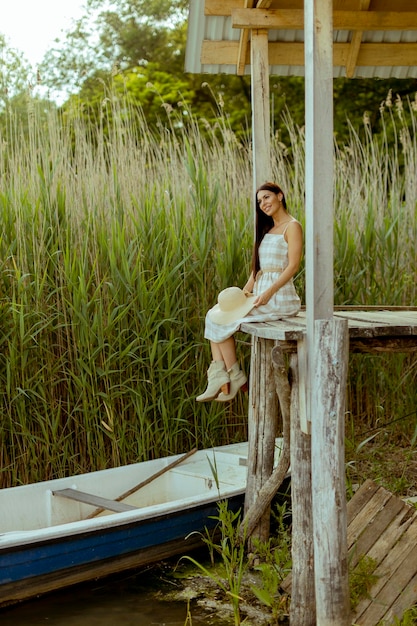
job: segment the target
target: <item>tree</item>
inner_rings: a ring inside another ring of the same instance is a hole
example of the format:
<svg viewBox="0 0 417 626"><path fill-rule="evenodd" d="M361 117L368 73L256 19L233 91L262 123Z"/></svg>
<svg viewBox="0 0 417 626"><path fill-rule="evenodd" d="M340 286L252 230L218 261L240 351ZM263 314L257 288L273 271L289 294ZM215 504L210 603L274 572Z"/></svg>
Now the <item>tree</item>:
<svg viewBox="0 0 417 626"><path fill-rule="evenodd" d="M30 80L31 70L29 64L16 49L9 47L4 36L0 32L0 110L4 110L6 104L16 95L26 90L30 87Z"/></svg>
<svg viewBox="0 0 417 626"><path fill-rule="evenodd" d="M162 68L169 68L170 73L182 71L185 46L185 11L189 3L183 0L87 0L86 15L75 22L74 28L66 33L64 40L55 40L55 47L48 51L40 68L46 84L53 90L65 90L70 93L79 91L85 81L89 80L100 72L107 72L108 76L117 71L128 71L140 65L151 62L159 63Z"/></svg>
<svg viewBox="0 0 417 626"><path fill-rule="evenodd" d="M213 125L221 116L242 140L249 138L251 125L251 86L249 76L223 75L197 75L184 73L188 0L87 0L87 15L75 23L74 27L47 55L41 66L41 74L46 84L52 89L75 93L90 104L90 114L103 98L103 91L115 85L119 90L122 84L128 96L137 99L137 104L145 108L146 118L151 126L160 122L161 104L172 106L179 100L184 101L191 112ZM348 141L352 123L357 132L363 132L363 117L366 112L374 131L378 133L380 121L379 109L390 89L401 97L414 99L417 83L414 79L406 80L347 79L339 78L334 81L335 136L340 146ZM299 77L273 77L270 82L271 94L271 117L274 135L287 146L291 141L284 114L287 110L296 126L304 126L304 79ZM148 82L158 86L155 93L145 87Z"/></svg>

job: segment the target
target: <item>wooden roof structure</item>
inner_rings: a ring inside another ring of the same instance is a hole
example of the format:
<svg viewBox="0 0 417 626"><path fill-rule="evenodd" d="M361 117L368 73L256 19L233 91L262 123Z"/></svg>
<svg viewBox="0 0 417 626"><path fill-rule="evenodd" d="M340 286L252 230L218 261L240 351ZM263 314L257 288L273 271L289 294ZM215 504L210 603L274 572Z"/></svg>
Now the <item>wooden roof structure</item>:
<svg viewBox="0 0 417 626"><path fill-rule="evenodd" d="M250 73L250 30L268 28L270 73L274 75L304 75L304 0L195 0L190 2L186 71L197 73L235 73L239 75ZM333 0L333 77L378 78L417 78L417 10L412 0Z"/></svg>

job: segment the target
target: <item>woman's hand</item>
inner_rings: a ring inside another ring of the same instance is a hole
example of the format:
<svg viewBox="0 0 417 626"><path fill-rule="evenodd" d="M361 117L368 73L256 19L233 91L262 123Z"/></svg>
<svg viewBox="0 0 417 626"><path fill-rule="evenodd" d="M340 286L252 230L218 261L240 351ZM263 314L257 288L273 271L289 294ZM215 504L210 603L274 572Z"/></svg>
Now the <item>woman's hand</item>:
<svg viewBox="0 0 417 626"><path fill-rule="evenodd" d="M264 305L266 305L269 301L273 294L273 291L270 289L268 289L259 295L258 295L254 302L254 306L257 307Z"/></svg>

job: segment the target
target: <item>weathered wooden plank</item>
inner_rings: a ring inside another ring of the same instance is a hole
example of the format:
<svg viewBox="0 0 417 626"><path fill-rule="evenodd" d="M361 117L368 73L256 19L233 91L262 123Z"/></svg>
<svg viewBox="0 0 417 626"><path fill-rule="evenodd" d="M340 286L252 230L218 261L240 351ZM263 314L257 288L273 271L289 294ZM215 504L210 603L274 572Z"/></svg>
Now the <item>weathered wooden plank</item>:
<svg viewBox="0 0 417 626"><path fill-rule="evenodd" d="M408 609L416 604L417 598L417 573L416 573L405 588L382 618L386 624L394 624L395 618L401 619L403 615Z"/></svg>
<svg viewBox="0 0 417 626"><path fill-rule="evenodd" d="M363 555L367 555L378 539L387 529L402 509L407 507L398 497L391 496L380 511L375 516L371 526L367 526L357 539L351 554L349 557L350 566L353 567L357 564Z"/></svg>
<svg viewBox="0 0 417 626"><path fill-rule="evenodd" d="M250 536L259 520L266 511L270 512L270 505L272 500L288 473L290 465L290 421L291 387L288 378L288 372L283 353L279 346L275 346L272 351L272 360L274 372L274 377L276 390L279 400L282 419L282 430L283 444L278 463L268 480L263 484L256 498L247 511L241 525L241 535Z"/></svg>
<svg viewBox="0 0 417 626"><path fill-rule="evenodd" d="M349 335L351 339L365 339L364 352L367 347L366 342L380 338L381 344L391 342L393 350L399 351L403 342L404 351L410 350L413 343L411 338L417 338L417 311L384 311L384 320L375 319L376 311L361 311L352 306L352 310L340 310L335 313L335 317L348 320L349 328ZM292 318L287 318L273 322L244 324L242 330L250 334L280 341L296 341L302 337L306 329L306 316L305 311L301 311L298 315Z"/></svg>
<svg viewBox="0 0 417 626"><path fill-rule="evenodd" d="M274 341L254 338L252 342L251 359L250 394L248 425L248 474L245 501L245 514L256 500L259 492L272 473L274 463L275 441L277 426L278 402L275 387L271 352L274 345ZM267 541L269 536L270 520L270 512L268 509L264 514L251 537ZM249 543L249 550L253 548L252 540Z"/></svg>
<svg viewBox="0 0 417 626"><path fill-rule="evenodd" d="M257 337L267 339L271 339L275 341L297 340L302 337L305 332L305 321L302 323L298 323L278 321L277 322L261 323L244 323L241 327L241 331Z"/></svg>
<svg viewBox="0 0 417 626"><path fill-rule="evenodd" d="M270 146L271 140L270 134L269 70L268 47L268 30L251 30L250 58L251 64L251 92L252 114L252 140L253 144L252 157L254 174L253 179L253 188L255 192L259 185L272 178Z"/></svg>
<svg viewBox="0 0 417 626"><path fill-rule="evenodd" d="M333 29L338 30L360 31L379 30L417 30L417 14L413 12L400 13L391 11L387 12L379 11L365 11L371 0L367 0L366 7L362 6L360 11L351 10L347 11L333 11ZM304 30L304 11L300 9L274 9L253 11L241 7L232 9L232 28L265 28L283 30Z"/></svg>
<svg viewBox="0 0 417 626"><path fill-rule="evenodd" d="M300 427L303 433L310 435L311 433L311 423L310 416L307 406L307 364L306 343L305 337L297 342L298 363L299 379L298 391L299 397L299 401Z"/></svg>
<svg viewBox="0 0 417 626"><path fill-rule="evenodd" d="M347 552L347 519L345 485L344 430L345 401L348 359L348 321L334 318L327 320L319 320L315 321L314 368L312 399L312 478L314 533L314 558L317 623L326 626L342 626L350 624L349 615L348 563Z"/></svg>
<svg viewBox="0 0 417 626"><path fill-rule="evenodd" d="M391 494L384 489L380 487L374 495L357 514L348 527L348 548L351 548L353 544L357 541L360 535L368 525L372 524L375 517L384 506L389 499Z"/></svg>
<svg viewBox="0 0 417 626"><path fill-rule="evenodd" d="M397 600L416 572L417 564L417 544L408 544L407 555L398 563L398 567L393 571L392 576L375 597L373 588L370 592L373 598L373 600L368 607L360 617L355 617L355 621L361 626L376 626L390 608ZM379 571L377 567L375 574Z"/></svg>
<svg viewBox="0 0 417 626"><path fill-rule="evenodd" d="M368 479L358 490L347 504L347 521L349 526L354 519L362 509L368 501L372 498L374 494L378 491L379 487L374 481Z"/></svg>
<svg viewBox="0 0 417 626"><path fill-rule="evenodd" d="M205 0L205 16L230 16L233 9L242 8L242 0Z"/></svg>
<svg viewBox="0 0 417 626"><path fill-rule="evenodd" d="M398 540L386 556L379 564L375 570L374 574L378 577L377 581L371 590L368 598L364 598L357 606L355 612L355 621L359 624L370 624L371 622L361 621L362 616L366 617L366 611L371 616L375 613L371 613L371 607L375 602L386 583L387 579L395 578L396 573L402 566L403 562L411 557L411 548L417 546L417 517L413 516L413 520L411 524L407 525L406 531L402 533ZM401 590L399 584L395 584L398 594ZM414 566L417 570L417 558L414 562ZM373 626L377 623L380 617L373 622ZM378 612L377 609L372 609L372 611ZM393 601L395 601L397 596L394 596Z"/></svg>
<svg viewBox="0 0 417 626"><path fill-rule="evenodd" d="M386 557L400 538L415 521L416 515L407 507L403 507L386 530L377 540L368 552L368 556L380 564Z"/></svg>
<svg viewBox="0 0 417 626"><path fill-rule="evenodd" d="M417 57L417 43L362 43L357 60L357 65L362 67L394 65L413 66ZM237 65L239 52L239 41L215 40L206 40L202 41L201 56L201 62L205 64L228 65ZM268 47L270 65L300 66L304 65L304 44L300 42L270 42ZM350 43L341 43L335 42L333 48L333 61L334 67L346 66L350 50Z"/></svg>
<svg viewBox="0 0 417 626"><path fill-rule="evenodd" d="M311 436L303 432L300 426L299 385L300 385L297 354L292 354L290 358L292 377L291 420L291 447L290 451L291 467L292 534L292 572L283 583L282 588L291 594L290 623L299 626L316 626L315 604L314 573L313 525L312 504L311 473Z"/></svg>

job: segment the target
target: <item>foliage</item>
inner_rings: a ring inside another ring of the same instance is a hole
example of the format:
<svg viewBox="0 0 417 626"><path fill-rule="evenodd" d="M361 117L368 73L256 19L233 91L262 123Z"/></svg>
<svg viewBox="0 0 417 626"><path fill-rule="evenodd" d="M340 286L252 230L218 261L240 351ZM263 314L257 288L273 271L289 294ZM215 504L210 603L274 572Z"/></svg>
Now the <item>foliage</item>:
<svg viewBox="0 0 417 626"><path fill-rule="evenodd" d="M279 590L280 586L284 579L289 573L291 569L291 538L290 529L284 520L289 515L285 502L281 505L277 505L276 510L272 512L277 523L277 531L271 536L267 542L261 542L255 539L253 541L254 547L260 562L255 566L255 570L261 572L261 586L252 585L251 590L260 602L268 607L271 611L271 616L273 623L277 623L280 618L288 614L288 598L284 595L280 595Z"/></svg>
<svg viewBox="0 0 417 626"><path fill-rule="evenodd" d="M417 605L405 612L401 620L396 617L394 619L393 626L414 626L417 622Z"/></svg>
<svg viewBox="0 0 417 626"><path fill-rule="evenodd" d="M205 447L232 437L245 438L245 406L239 402L234 409L235 434L220 417L225 410L214 404L195 414L194 393L205 375L208 352L201 335L203 310L213 301L218 290L228 283L232 264L242 269L234 274L241 283L250 255L250 228L243 246L230 233L224 238L224 214L217 204L227 207L225 191L218 186L220 145L205 146L196 134L188 156L170 134L154 141L143 126L140 133L125 122L126 110L113 111L114 123L107 138L99 127L92 138L76 112L63 118L52 109L46 122L31 115L27 138L12 123L0 153L1 188L0 209L2 218L1 257L2 324L0 374L2 382L1 419L2 484L6 486L169 454L198 445ZM244 234L250 215L247 206L236 205L235 229ZM228 158L236 163L235 175L243 179L230 144ZM202 157L214 150L213 171Z"/></svg>
<svg viewBox="0 0 417 626"><path fill-rule="evenodd" d="M179 78L183 72L183 59L185 47L186 25L184 20L186 3L182 0L155 0L151 2L143 0L88 0L86 8L86 15L75 22L62 41L58 39L54 48L48 51L39 69L48 88L60 91L64 89L72 93L79 91L86 80L105 74L108 80L115 70L129 71L136 67L145 65L150 62L157 63L161 71L174 74Z"/></svg>
<svg viewBox="0 0 417 626"><path fill-rule="evenodd" d="M103 83L109 88L116 74L124 86L130 100L144 109L148 123L152 129L158 123L160 116L156 115L152 99L148 108L147 96L136 78L145 74L159 75L157 81L151 75L147 80L154 83L167 104L184 100L187 108L213 125L218 117L224 116L236 135L243 142L250 142L251 112L251 96L250 77L221 74L203 75L184 74L184 63L187 34L188 1L184 0L88 0L85 14L47 53L40 67L40 76L45 87L62 99L62 93L77 95L88 108L95 102L98 106L102 98ZM337 79L334 82L335 139L341 148L348 143L352 124L355 131L363 139L363 116L367 117L375 135L383 132L379 111L390 89L394 99L413 100L417 87L416 80ZM297 126L304 126L304 79L299 77L271 76L270 80L272 132L281 143L289 144L289 133L282 116L287 109Z"/></svg>
<svg viewBox="0 0 417 626"><path fill-rule="evenodd" d="M187 556L181 557L192 563L200 569L204 575L212 579L231 601L235 626L241 625L240 603L242 599L240 596L243 576L248 567L248 563L245 557L245 537L241 538L240 533L240 511L234 512L229 509L227 501L221 501L218 505L218 515L212 518L219 521L216 531L220 533L219 544L207 533L203 540L208 546L211 554L217 553L221 559L222 566L221 575L212 568L208 569L192 557Z"/></svg>
<svg viewBox="0 0 417 626"><path fill-rule="evenodd" d="M5 106L17 95L27 90L29 86L29 81L31 74L29 63L23 58L19 51L9 46L4 36L0 32L0 112L4 110Z"/></svg>
<svg viewBox="0 0 417 626"><path fill-rule="evenodd" d="M362 598L369 598L369 592L378 579L378 576L374 574L377 563L375 560L368 556L361 555L355 567L350 570L349 575L349 586L351 606L352 610L356 608Z"/></svg>
<svg viewBox="0 0 417 626"><path fill-rule="evenodd" d="M240 396L227 408L214 403L196 407L194 400L205 379L210 353L202 333L205 312L225 285L245 283L249 266L253 232L250 146L240 142L222 117L207 127L187 109L162 110L166 121L151 132L142 110L116 91L106 91L95 126L86 120L82 106L74 100L63 112L25 99L20 112L9 111L0 149L0 213L3 227L0 239L1 338L0 343L1 484L5 486L95 469L247 438L247 400ZM406 134L400 118L388 113L397 130L397 144L380 143L369 131L364 145L353 132L350 146L336 152L335 238L336 304L408 304L416 299L416 234L416 133ZM409 355L378 356L351 355L348 394L349 419L366 431L405 416L415 415L417 367ZM304 134L287 112L284 117L291 144L273 141L273 175L287 191L290 212L304 222ZM394 435L410 442L415 434L415 420L409 419L398 422ZM239 359L249 361L249 341L239 334ZM304 270L296 279L298 292L304 297ZM412 106L407 114L414 128L416 114Z"/></svg>

